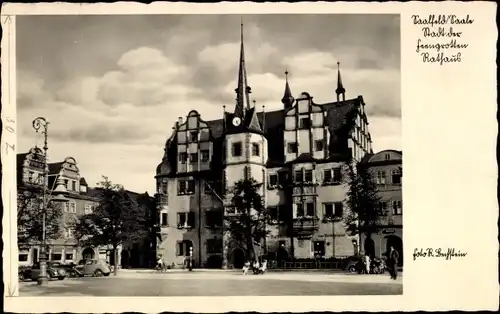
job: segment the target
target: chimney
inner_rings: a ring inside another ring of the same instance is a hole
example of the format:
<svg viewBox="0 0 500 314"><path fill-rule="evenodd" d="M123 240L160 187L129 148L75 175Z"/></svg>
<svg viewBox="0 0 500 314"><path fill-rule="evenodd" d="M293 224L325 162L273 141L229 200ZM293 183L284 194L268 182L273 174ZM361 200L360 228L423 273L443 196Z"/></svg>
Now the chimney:
<svg viewBox="0 0 500 314"><path fill-rule="evenodd" d="M183 118L182 117L178 117L177 126L180 126L183 122Z"/></svg>

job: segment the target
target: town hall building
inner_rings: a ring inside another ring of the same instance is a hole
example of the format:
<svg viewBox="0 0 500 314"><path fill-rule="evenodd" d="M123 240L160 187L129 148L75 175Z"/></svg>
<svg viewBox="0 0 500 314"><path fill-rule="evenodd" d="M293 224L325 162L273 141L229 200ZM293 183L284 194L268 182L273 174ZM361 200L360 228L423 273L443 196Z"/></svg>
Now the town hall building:
<svg viewBox="0 0 500 314"><path fill-rule="evenodd" d="M196 110L189 111L185 120L180 117L166 143L164 156L156 171L156 177L162 239L157 251L168 265L179 266L191 258L195 267L241 267L247 257L242 249L232 243L231 239L223 229L223 216L235 214L230 205L230 196L224 194L238 181L251 178L262 184L259 192L272 216L267 227L270 233L261 245L266 256L274 256L278 264L289 259L340 258L358 253L359 236L347 234L341 218L346 213L345 200L348 187L343 178L346 163L353 160L361 161L366 154L372 153L372 144L363 96L347 99L339 67L337 85L332 87L332 101L327 103L316 103L308 92L293 95L286 71L281 110L272 111L258 110L251 98L252 91L247 80L242 27L238 80L236 88L236 102L231 113L224 108L222 117L217 120L205 121Z"/></svg>

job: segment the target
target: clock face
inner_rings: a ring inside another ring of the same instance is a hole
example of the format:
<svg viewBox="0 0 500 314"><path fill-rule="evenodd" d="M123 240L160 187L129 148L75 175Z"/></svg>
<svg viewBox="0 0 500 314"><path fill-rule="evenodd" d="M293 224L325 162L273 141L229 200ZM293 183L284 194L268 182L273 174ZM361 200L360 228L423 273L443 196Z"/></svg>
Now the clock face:
<svg viewBox="0 0 500 314"><path fill-rule="evenodd" d="M241 119L238 117L233 118L233 122L232 120L234 126L239 126L241 123Z"/></svg>

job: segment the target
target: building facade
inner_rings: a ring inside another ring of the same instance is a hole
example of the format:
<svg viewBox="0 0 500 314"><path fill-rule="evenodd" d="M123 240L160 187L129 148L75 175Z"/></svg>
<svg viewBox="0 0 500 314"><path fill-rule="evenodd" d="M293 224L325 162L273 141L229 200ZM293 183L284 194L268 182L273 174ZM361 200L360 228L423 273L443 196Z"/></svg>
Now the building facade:
<svg viewBox="0 0 500 314"><path fill-rule="evenodd" d="M71 228L71 224L77 217L91 213L99 203L98 192L94 189L89 187L84 177L80 173L76 160L72 157L66 157L63 162L47 163L48 179L46 183L48 194L56 188L56 184L63 183L67 192L65 196L69 201L57 206L63 206L60 221L61 236L57 239L52 239L47 241L49 249L47 253L48 260L66 263L77 263L82 259L104 259L114 266L114 258L110 247L82 247L74 237ZM40 148L34 147L27 153L17 154L17 179L18 193L28 185L44 185L43 175L44 171L44 155ZM19 249L19 265L31 265L40 259L40 243L18 243Z"/></svg>
<svg viewBox="0 0 500 314"><path fill-rule="evenodd" d="M388 251L391 245L398 251L400 257L399 266L403 266L403 214L402 191L402 152L394 150L384 150L374 154L367 155L362 162L368 168L377 187L377 193L380 199L379 208L381 215L378 220L382 228L375 234L371 235L371 240L362 235L362 245L369 254L376 256L382 256Z"/></svg>
<svg viewBox="0 0 500 314"><path fill-rule="evenodd" d="M167 264L182 265L188 259L191 249L193 264L198 267L241 267L246 258L244 251L231 243L230 235L223 230L223 216L236 214L230 203L231 196L228 192L237 181L251 178L262 184L260 193L272 217L267 227L270 233L262 245L263 251L279 263L290 259L339 258L355 254L360 239L355 235L348 235L341 219L346 212L345 201L347 186L343 179L346 163L355 160L359 161L367 154L372 152L372 142L362 96L347 100L339 69L336 89L332 88L333 102L317 104L309 93L303 92L295 98L292 94L287 71L281 110L272 111L258 110L251 98L251 88L248 86L242 33L236 102L233 112L227 112L225 106L220 120L205 121L195 109L188 113L186 120L180 117L166 143L164 156L156 171L156 176L162 240L158 248Z"/></svg>

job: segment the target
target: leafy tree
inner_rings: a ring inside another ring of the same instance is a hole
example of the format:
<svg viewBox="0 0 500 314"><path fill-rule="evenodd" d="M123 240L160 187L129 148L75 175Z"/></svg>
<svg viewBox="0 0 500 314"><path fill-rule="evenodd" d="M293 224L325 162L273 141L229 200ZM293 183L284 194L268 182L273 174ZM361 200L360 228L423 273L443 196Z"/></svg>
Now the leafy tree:
<svg viewBox="0 0 500 314"><path fill-rule="evenodd" d="M82 216L74 223L73 228L76 239L81 243L93 246L107 246L111 244L115 262L114 273L116 276L119 257L118 256L118 247L124 243L140 243L148 233L147 226L147 218L144 211L137 203L133 201L121 185L113 184L105 175L102 180L98 185L98 193L99 203L93 212Z"/></svg>
<svg viewBox="0 0 500 314"><path fill-rule="evenodd" d="M269 216L261 196L258 189L263 185L253 179L237 181L231 191L231 205L235 211L235 215L225 215L225 220L226 230L230 232L234 243L246 251L246 255L249 260L253 260L257 259L255 244L260 243L267 235L266 226Z"/></svg>
<svg viewBox="0 0 500 314"><path fill-rule="evenodd" d="M61 236L61 230L62 204L51 202L48 203L45 209L43 205L43 195L42 186L34 184L28 184L18 188L17 201L17 226L18 244L25 245L36 243L41 243L43 235L43 215L45 212L45 233L46 241L57 239ZM51 196L47 196L48 201Z"/></svg>
<svg viewBox="0 0 500 314"><path fill-rule="evenodd" d="M367 167L357 161L347 166L347 175L348 191L346 201L349 211L344 217L344 221L347 226L347 231L353 234L363 234L370 239L372 234L377 232L381 227L379 206L380 198L377 193L377 188Z"/></svg>

